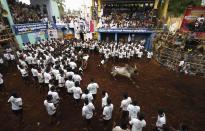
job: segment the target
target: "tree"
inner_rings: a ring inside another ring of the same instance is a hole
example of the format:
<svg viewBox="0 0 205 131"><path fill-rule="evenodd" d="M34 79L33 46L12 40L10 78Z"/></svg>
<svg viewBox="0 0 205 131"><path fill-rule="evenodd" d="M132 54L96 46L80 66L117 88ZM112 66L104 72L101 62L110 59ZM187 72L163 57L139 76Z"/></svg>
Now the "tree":
<svg viewBox="0 0 205 131"><path fill-rule="evenodd" d="M64 5L65 1L66 0L55 0L58 6L61 18L64 16L65 8L64 10L65 7L65 3Z"/></svg>

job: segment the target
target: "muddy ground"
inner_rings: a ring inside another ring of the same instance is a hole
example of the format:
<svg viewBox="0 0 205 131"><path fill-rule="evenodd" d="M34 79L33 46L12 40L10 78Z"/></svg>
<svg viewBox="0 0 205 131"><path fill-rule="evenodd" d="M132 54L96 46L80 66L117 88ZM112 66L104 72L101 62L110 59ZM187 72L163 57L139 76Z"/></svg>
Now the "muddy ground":
<svg viewBox="0 0 205 131"><path fill-rule="evenodd" d="M99 55L95 55L90 57L87 70L85 70L81 87L84 89L89 82L90 78L94 78L100 86L95 104L96 110L96 114L92 122L92 131L103 131L102 124L99 120L99 116L101 115L101 90L107 90L111 97L114 107L113 121L118 122L120 117L119 107L122 99L122 92L128 92L132 99L136 99L141 107L141 111L145 112L145 119L148 125L142 131L151 131L154 127L156 121L157 111L160 107L164 109L167 117L167 123L169 127L178 128L180 123L183 122L187 123L191 131L205 131L205 78L181 75L180 75L175 72L170 71L161 66L153 60L149 62L145 59L137 60L133 60L129 62L121 62L123 63L109 61L106 67L102 68L97 67L100 61ZM30 84L24 84L19 73L16 68L6 68L4 77L7 94L0 94L0 131L77 131L81 131L85 125L81 115L81 108L83 104L79 107L74 107L74 103L71 98L65 95L61 95L62 99L61 110L59 118L61 122L60 125L50 125L49 122L48 115L43 104L47 92L39 93L39 88L35 88ZM127 78L119 77L115 80L110 76L110 72L112 65L123 65L124 63L128 63L132 65L136 64L139 69L139 76L135 76L134 80L139 87L134 86ZM10 94L14 89L19 93L23 100L24 106L24 123L19 126L15 116L11 111L10 104L6 104ZM40 126L37 126L37 122L40 122ZM109 129L111 131L111 125Z"/></svg>

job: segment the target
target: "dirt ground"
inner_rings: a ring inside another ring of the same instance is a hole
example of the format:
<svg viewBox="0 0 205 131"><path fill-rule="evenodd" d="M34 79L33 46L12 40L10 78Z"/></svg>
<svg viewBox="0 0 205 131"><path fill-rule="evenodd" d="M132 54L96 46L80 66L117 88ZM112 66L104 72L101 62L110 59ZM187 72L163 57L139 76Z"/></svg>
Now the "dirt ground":
<svg viewBox="0 0 205 131"><path fill-rule="evenodd" d="M81 88L84 89L89 82L90 78L94 78L100 86L97 96L97 100L94 104L96 108L96 114L92 122L92 131L103 131L102 124L99 120L101 113L101 90L107 90L111 97L114 108L113 121L118 122L120 117L119 107L122 99L122 92L128 92L132 99L136 99L141 107L141 111L145 113L145 119L148 125L142 131L151 131L154 127L156 120L157 110L162 107L165 111L167 119L167 123L170 127L179 128L179 123L183 122L187 123L191 131L205 131L205 78L196 77L180 75L174 72L168 70L158 64L153 60L149 62L146 59L142 60L134 60L130 62L125 62L121 63L117 62L114 63L110 61L105 68L98 68L97 65L100 61L99 55L94 55L89 60L88 67L84 73ZM32 87L32 84L27 85L23 83L19 73L16 68L8 68L4 77L7 94L0 94L0 131L77 131L81 131L85 125L81 115L81 108L83 104L81 101L81 107L74 107L74 102L66 95L62 96L61 112L59 118L61 122L60 125L50 125L49 122L48 115L43 104L47 92L39 93L39 89ZM128 63L132 65L136 64L139 69L139 76L134 77L134 79L139 88L135 87L127 78L119 77L115 80L111 77L110 72L112 65L123 65L124 63ZM11 111L10 104L6 104L10 94L15 89L23 99L24 109L24 124L18 126L18 122L16 122L16 118ZM39 126L37 126L37 122L41 122ZM111 125L109 130L111 131Z"/></svg>

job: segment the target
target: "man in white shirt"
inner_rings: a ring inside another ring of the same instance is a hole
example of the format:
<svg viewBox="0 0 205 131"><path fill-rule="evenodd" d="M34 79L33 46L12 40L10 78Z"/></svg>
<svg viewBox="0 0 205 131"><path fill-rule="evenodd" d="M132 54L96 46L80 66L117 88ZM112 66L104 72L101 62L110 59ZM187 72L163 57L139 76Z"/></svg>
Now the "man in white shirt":
<svg viewBox="0 0 205 131"><path fill-rule="evenodd" d="M66 80L65 84L65 88L66 88L69 95L72 96L73 94L72 87L76 86L75 85L75 84L72 79L72 76L70 76L69 75L68 80Z"/></svg>
<svg viewBox="0 0 205 131"><path fill-rule="evenodd" d="M75 99L75 103L77 107L78 106L80 101L81 93L82 95L82 90L81 90L79 82L75 82L75 86L73 88L72 86L73 98Z"/></svg>
<svg viewBox="0 0 205 131"><path fill-rule="evenodd" d="M52 95L48 95L46 98L46 100L44 100L44 105L46 109L48 114L50 117L50 123L53 124L51 123L58 122L57 123L58 125L59 121L57 122L56 114L56 109L57 109L54 104L53 102L52 104Z"/></svg>
<svg viewBox="0 0 205 131"><path fill-rule="evenodd" d="M38 87L37 86L36 83L38 79L38 71L36 67L35 66L31 68L31 72L33 77L34 86Z"/></svg>
<svg viewBox="0 0 205 131"><path fill-rule="evenodd" d="M140 106L138 106L137 101L134 100L131 105L130 103L127 108L127 109L129 112L129 117L131 121L133 118L137 118L137 115L140 111Z"/></svg>
<svg viewBox="0 0 205 131"><path fill-rule="evenodd" d="M84 89L84 93L82 94L81 99L86 100L84 99L88 99L89 102L92 102L93 98L92 94L90 93L89 92L87 89Z"/></svg>
<svg viewBox="0 0 205 131"><path fill-rule="evenodd" d="M87 88L89 91L93 96L94 100L96 99L97 90L99 87L99 85L93 80L95 79L91 79L90 85L89 83L87 87Z"/></svg>
<svg viewBox="0 0 205 131"><path fill-rule="evenodd" d="M0 72L0 94L2 92L4 88L4 83L3 76Z"/></svg>
<svg viewBox="0 0 205 131"><path fill-rule="evenodd" d="M102 110L107 104L108 93L106 91L102 91L102 97L103 95L102 100Z"/></svg>
<svg viewBox="0 0 205 131"><path fill-rule="evenodd" d="M11 96L8 100L8 103L11 103L11 108L14 114L18 117L20 123L23 119L23 106L22 108L23 105L22 98L17 95L18 94L14 92L14 94L13 92Z"/></svg>
<svg viewBox="0 0 205 131"><path fill-rule="evenodd" d="M114 109L112 102L111 104L111 99L108 98L107 101L107 105L104 107L103 112L103 116L102 114L103 120L104 130L107 131L107 129L112 118L113 107Z"/></svg>
<svg viewBox="0 0 205 131"><path fill-rule="evenodd" d="M78 66L77 65L72 59L69 63L69 67L70 66L72 70L76 70L74 69Z"/></svg>
<svg viewBox="0 0 205 131"><path fill-rule="evenodd" d="M77 72L73 75L73 81L75 82L79 82L79 84L82 79L80 75L79 76L79 71L75 71Z"/></svg>
<svg viewBox="0 0 205 131"><path fill-rule="evenodd" d="M134 118L130 120L132 121L129 121L129 124L132 126L131 131L142 131L142 130L146 125L146 121L144 119L144 115L141 113L139 113L138 116L138 118Z"/></svg>
<svg viewBox="0 0 205 131"><path fill-rule="evenodd" d="M128 118L128 115L129 113L127 108L130 103L132 103L131 97L130 96L129 98L127 93L124 93L123 96L123 101L122 99L120 108L122 111L122 115L121 119Z"/></svg>
<svg viewBox="0 0 205 131"><path fill-rule="evenodd" d="M49 82L52 78L48 70L46 70L43 75L44 77L44 82L47 87L48 87Z"/></svg>
<svg viewBox="0 0 205 131"><path fill-rule="evenodd" d="M141 58L143 54L142 50L141 52L140 50L138 53L138 58Z"/></svg>
<svg viewBox="0 0 205 131"><path fill-rule="evenodd" d="M38 75L37 76L40 89L40 93L42 88L43 88L44 82L44 77L41 69L38 70ZM45 88L44 87L44 89L45 89Z"/></svg>
<svg viewBox="0 0 205 131"><path fill-rule="evenodd" d="M178 71L181 72L183 72L183 68L185 65L185 61L183 60L182 59L179 63L178 67Z"/></svg>
<svg viewBox="0 0 205 131"><path fill-rule="evenodd" d="M87 125L86 129L89 130L90 130L91 122L91 120L93 116L93 112L95 109L94 105L90 102L90 104L88 100L89 99L85 99L83 108L82 109L82 115L85 120Z"/></svg>
<svg viewBox="0 0 205 131"><path fill-rule="evenodd" d="M152 58L153 52L147 51L147 58L150 59Z"/></svg>
<svg viewBox="0 0 205 131"><path fill-rule="evenodd" d="M157 119L156 126L157 131L163 131L163 128L166 124L166 117L164 111L161 109L158 110L158 115Z"/></svg>
<svg viewBox="0 0 205 131"><path fill-rule="evenodd" d="M21 65L19 65L19 69L23 79L26 84L28 83L29 75L28 77L28 72L25 67L24 67Z"/></svg>
<svg viewBox="0 0 205 131"><path fill-rule="evenodd" d="M58 103L59 105L60 98L58 92L55 91L55 87L53 85L50 89L50 91L48 91L48 95L51 95L52 97L51 103L52 102L57 108Z"/></svg>

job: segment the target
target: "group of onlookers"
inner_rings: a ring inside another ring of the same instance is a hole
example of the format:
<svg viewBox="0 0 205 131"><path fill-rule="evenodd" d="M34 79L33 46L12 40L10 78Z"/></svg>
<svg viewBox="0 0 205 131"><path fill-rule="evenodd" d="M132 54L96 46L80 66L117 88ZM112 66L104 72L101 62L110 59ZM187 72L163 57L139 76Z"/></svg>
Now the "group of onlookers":
<svg viewBox="0 0 205 131"><path fill-rule="evenodd" d="M33 23L40 22L48 22L48 19L47 10L46 6L42 6L38 5L34 6L25 4L21 2L17 2L14 0L8 0L9 7L11 11L11 14L13 18L15 24Z"/></svg>
<svg viewBox="0 0 205 131"><path fill-rule="evenodd" d="M159 23L157 17L154 12L155 12L152 7L126 7L112 8L104 6L103 15L104 16L100 17L98 28L106 28L110 29L121 28L147 28L151 29L152 28L156 28Z"/></svg>

